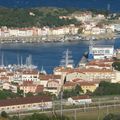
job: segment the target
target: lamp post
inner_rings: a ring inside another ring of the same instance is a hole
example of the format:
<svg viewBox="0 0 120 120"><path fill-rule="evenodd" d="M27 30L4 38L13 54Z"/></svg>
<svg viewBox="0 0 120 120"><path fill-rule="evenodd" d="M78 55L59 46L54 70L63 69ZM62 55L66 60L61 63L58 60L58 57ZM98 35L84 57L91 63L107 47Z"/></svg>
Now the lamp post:
<svg viewBox="0 0 120 120"><path fill-rule="evenodd" d="M62 120L63 114L63 110L62 101L63 97L63 93L62 89L60 94L61 102L61 120Z"/></svg>

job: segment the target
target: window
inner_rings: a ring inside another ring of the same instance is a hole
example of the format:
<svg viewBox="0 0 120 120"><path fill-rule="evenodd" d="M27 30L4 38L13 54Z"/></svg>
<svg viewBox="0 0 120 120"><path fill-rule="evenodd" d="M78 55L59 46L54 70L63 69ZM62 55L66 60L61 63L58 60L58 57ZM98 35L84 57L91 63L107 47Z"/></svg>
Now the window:
<svg viewBox="0 0 120 120"><path fill-rule="evenodd" d="M28 107L31 107L31 105L28 105Z"/></svg>
<svg viewBox="0 0 120 120"><path fill-rule="evenodd" d="M36 105L33 105L33 107L36 107Z"/></svg>
<svg viewBox="0 0 120 120"><path fill-rule="evenodd" d="M109 50L105 50L105 53L108 54L111 52Z"/></svg>

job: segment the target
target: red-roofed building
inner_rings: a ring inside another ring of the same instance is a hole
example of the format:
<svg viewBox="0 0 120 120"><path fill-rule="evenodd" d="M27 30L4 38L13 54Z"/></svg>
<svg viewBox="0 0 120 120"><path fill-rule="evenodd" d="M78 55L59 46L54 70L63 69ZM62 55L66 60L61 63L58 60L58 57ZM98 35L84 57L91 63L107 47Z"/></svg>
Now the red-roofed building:
<svg viewBox="0 0 120 120"><path fill-rule="evenodd" d="M34 96L30 97L20 98L10 99L4 100L0 100L0 111L5 111L9 113L14 112L16 113L18 111L27 111L36 110L40 110L52 108L52 101L51 97L41 96Z"/></svg>
<svg viewBox="0 0 120 120"><path fill-rule="evenodd" d="M34 81L23 81L23 83L19 86L20 90L23 90L25 94L26 93L31 92L32 93L36 93L43 92L44 86L42 85L38 85L34 83L32 82Z"/></svg>
<svg viewBox="0 0 120 120"><path fill-rule="evenodd" d="M31 81L38 82L39 80L39 71L35 70L27 69L25 70L23 70L22 73L22 81Z"/></svg>

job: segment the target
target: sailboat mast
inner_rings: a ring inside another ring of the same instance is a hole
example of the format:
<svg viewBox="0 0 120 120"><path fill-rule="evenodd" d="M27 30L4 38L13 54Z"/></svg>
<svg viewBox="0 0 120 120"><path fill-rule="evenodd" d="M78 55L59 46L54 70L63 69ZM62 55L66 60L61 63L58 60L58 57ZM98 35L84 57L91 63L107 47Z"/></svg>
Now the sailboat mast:
<svg viewBox="0 0 120 120"><path fill-rule="evenodd" d="M1 64L3 67L4 65L4 53L2 52Z"/></svg>

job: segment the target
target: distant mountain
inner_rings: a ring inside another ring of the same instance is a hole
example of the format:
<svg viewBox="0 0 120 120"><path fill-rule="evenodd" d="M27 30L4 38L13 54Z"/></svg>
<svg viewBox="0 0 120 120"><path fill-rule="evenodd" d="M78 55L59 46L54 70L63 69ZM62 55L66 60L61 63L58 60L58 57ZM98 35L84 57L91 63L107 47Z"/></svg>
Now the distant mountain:
<svg viewBox="0 0 120 120"><path fill-rule="evenodd" d="M35 7L48 6L63 7L69 7L84 8L94 8L103 9L107 9L108 4L111 6L109 6L112 11L118 11L119 13L120 9L120 0L0 0L0 6L9 7L20 7L24 8L29 7Z"/></svg>

